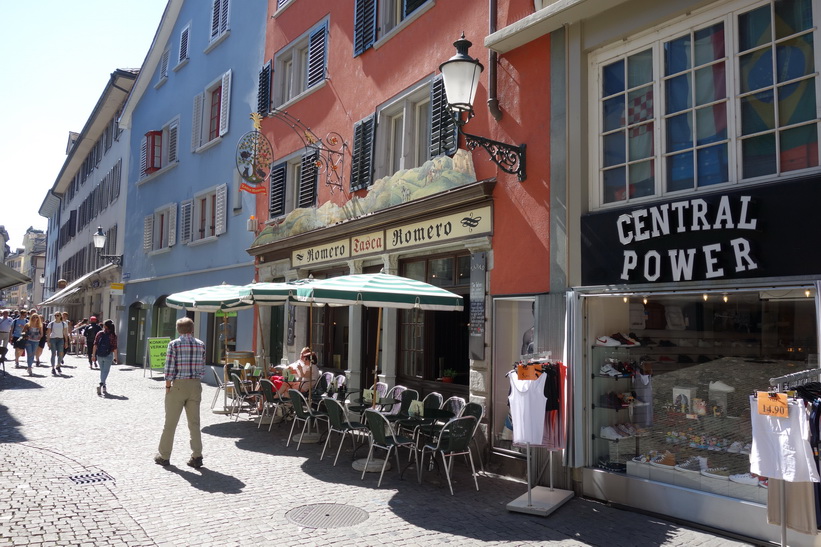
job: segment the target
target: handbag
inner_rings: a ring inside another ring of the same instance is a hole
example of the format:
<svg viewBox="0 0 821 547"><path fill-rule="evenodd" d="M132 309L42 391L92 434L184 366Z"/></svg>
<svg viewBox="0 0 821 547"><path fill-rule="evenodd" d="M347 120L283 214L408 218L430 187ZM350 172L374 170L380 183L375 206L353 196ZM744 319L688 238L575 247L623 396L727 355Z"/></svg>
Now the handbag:
<svg viewBox="0 0 821 547"><path fill-rule="evenodd" d="M13 346L17 349L25 349L25 344L27 337L25 336L21 336L14 342Z"/></svg>

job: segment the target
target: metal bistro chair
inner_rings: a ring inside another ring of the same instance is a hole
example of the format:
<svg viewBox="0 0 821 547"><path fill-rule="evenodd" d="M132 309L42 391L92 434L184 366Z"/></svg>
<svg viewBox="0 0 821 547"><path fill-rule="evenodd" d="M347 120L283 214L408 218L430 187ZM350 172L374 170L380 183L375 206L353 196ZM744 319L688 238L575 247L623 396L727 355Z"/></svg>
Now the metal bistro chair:
<svg viewBox="0 0 821 547"><path fill-rule="evenodd" d="M303 424L297 447L298 452L306 429L310 421L322 420L327 421L327 413L323 412L315 411L309 408L307 401L300 391L293 389L288 390L290 400L294 411L294 416L286 447L289 446L292 439L294 429L297 422L302 420Z"/></svg>
<svg viewBox="0 0 821 547"><path fill-rule="evenodd" d="M346 435L350 433L353 446L354 455L358 448L356 440L356 435L367 435L368 429L365 425L358 422L349 422L344 406L338 401L331 398L323 399L328 416L329 424L329 429L323 449L320 457L320 461L324 458L324 454L330 441L333 431L342 434L333 465L336 465Z"/></svg>
<svg viewBox="0 0 821 547"><path fill-rule="evenodd" d="M410 418L410 414L409 412L412 402L419 399L418 391L411 389L405 389L400 396L400 404L397 409L392 410L390 413L384 414L386 418L392 425L392 426L400 421Z"/></svg>
<svg viewBox="0 0 821 547"><path fill-rule="evenodd" d="M451 412L456 416L460 416L465 405L465 399L461 397L456 396L452 396L445 401L441 407L442 409L447 410Z"/></svg>
<svg viewBox="0 0 821 547"><path fill-rule="evenodd" d="M401 466L398 451L399 447L406 447L414 453L414 459L417 460L415 445L413 440L409 438L395 435L390 424L384 415L372 409L366 409L364 413L371 436L370 448L361 478L363 480L371 460L375 448L384 449L387 453L381 469L380 476L377 487L381 486L381 483L387 463L390 458L391 452L395 449L397 468L400 472L400 480L401 478Z"/></svg>
<svg viewBox="0 0 821 547"><path fill-rule="evenodd" d="M233 414L236 407L236 414L235 421L238 421L239 413L241 412L242 404L246 402L252 397L260 395L260 391L249 391L242 380L236 373L231 373L231 377L233 385L233 397L232 401L231 414ZM249 409L249 415L250 413L250 407Z"/></svg>
<svg viewBox="0 0 821 547"><path fill-rule="evenodd" d="M213 410L218 399L219 394L223 393L224 397L227 397L226 386L229 385L225 383L216 369L212 368L212 371L214 375L217 387L211 405L211 410ZM224 408L227 405L223 404Z"/></svg>
<svg viewBox="0 0 821 547"><path fill-rule="evenodd" d="M479 447L478 441L476 437L481 421L484 415L484 408L480 403L470 402L464 406L461 416L470 416L474 417L476 421L474 427L474 429L471 435L471 440L475 446L478 462L479 460L481 472L484 473L482 457Z"/></svg>
<svg viewBox="0 0 821 547"><path fill-rule="evenodd" d="M353 404L348 406L348 411L360 415L360 421L363 421L364 411L372 406L368 401L364 401L364 395L360 400L360 404ZM377 382L375 393L377 400L385 398L389 386L383 382ZM354 392L348 392L348 397L350 397Z"/></svg>
<svg viewBox="0 0 821 547"><path fill-rule="evenodd" d="M397 414L399 411L402 399L402 394L408 389L404 386L400 385L396 385L387 392L383 399L399 401L400 404L389 402L383 404L377 403L377 410L384 415L390 415Z"/></svg>
<svg viewBox="0 0 821 547"><path fill-rule="evenodd" d="M451 495L453 495L451 478L453 457L461 455L468 457L477 492L479 488L475 469L469 445L475 426L476 419L472 416L466 416L452 420L445 424L434 444L426 444L421 451L421 457L417 463L418 482L421 484L425 455L428 451L435 460L436 453L441 455L444 469Z"/></svg>
<svg viewBox="0 0 821 547"><path fill-rule="evenodd" d="M419 435L419 428L425 424L423 416L431 410L439 409L442 405L443 397L439 392L431 392L422 399L421 404L423 409L421 417L412 417L405 419L399 420L398 424L400 428L400 433L408 433L416 441Z"/></svg>
<svg viewBox="0 0 821 547"><path fill-rule="evenodd" d="M263 418L270 415L270 419L268 431L270 431L280 407L284 402L276 395L273 384L270 380L262 378L264 379L260 379L260 389L263 399L262 407L263 409L259 417L258 429L260 428L263 422ZM274 410L269 413L272 409Z"/></svg>

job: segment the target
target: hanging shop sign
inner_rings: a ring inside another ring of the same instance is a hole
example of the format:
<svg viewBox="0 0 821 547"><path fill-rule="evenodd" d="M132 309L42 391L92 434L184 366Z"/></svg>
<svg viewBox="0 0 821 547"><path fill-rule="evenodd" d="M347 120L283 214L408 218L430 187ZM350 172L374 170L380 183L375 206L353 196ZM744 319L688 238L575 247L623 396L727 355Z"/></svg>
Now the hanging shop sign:
<svg viewBox="0 0 821 547"><path fill-rule="evenodd" d="M388 251L434 244L462 238L490 234L492 230L491 206L482 207L468 210L424 221L400 226L386 230L386 243Z"/></svg>
<svg viewBox="0 0 821 547"><path fill-rule="evenodd" d="M821 196L817 180L804 180L791 183L781 183L739 191L693 197L586 215L581 219L582 239L582 277L584 285L701 281L724 279L813 274L821 273L820 253L810 252L821 244L821 222L813 207Z"/></svg>
<svg viewBox="0 0 821 547"><path fill-rule="evenodd" d="M492 213L490 205L443 216L420 222L399 226L382 231L372 232L309 247L294 250L291 255L292 267L304 267L320 263L337 261L355 257L428 245L475 236L487 235L492 232Z"/></svg>

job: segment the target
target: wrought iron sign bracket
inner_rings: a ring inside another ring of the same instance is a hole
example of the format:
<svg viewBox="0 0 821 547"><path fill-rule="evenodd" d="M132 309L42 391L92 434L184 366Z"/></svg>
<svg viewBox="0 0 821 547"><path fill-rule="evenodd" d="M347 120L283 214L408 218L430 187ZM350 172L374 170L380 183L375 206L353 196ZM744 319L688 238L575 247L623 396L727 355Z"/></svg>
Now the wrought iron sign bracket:
<svg viewBox="0 0 821 547"><path fill-rule="evenodd" d="M489 155L491 160L501 169L507 173L517 175L519 183L526 181L526 144L517 145L513 145L466 133L462 129L459 124L459 131L465 138L466 145L471 152L478 147L483 148Z"/></svg>

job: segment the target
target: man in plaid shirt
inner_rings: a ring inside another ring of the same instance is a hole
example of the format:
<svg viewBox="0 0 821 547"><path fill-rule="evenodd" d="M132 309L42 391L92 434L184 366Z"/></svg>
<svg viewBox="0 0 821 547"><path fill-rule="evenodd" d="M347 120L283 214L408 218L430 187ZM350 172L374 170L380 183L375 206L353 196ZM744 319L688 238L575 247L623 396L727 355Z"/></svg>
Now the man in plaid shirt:
<svg viewBox="0 0 821 547"><path fill-rule="evenodd" d="M180 336L168 344L164 369L165 379L165 422L157 454L154 459L155 463L164 466L170 465L170 460L176 428L183 409L185 409L190 437L191 457L187 463L190 467L199 468L203 465L200 423L200 408L202 389L201 380L205 372L205 344L193 336L194 324L192 319L185 317L176 321L176 328Z"/></svg>

